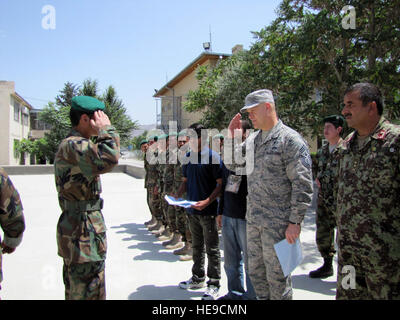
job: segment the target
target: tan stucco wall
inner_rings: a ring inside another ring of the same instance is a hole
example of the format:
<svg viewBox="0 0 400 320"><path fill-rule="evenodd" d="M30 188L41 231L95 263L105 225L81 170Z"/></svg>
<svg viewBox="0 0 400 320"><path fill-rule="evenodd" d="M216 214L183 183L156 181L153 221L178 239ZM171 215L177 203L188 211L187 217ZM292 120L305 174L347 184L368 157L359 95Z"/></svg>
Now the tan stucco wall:
<svg viewBox="0 0 400 320"><path fill-rule="evenodd" d="M0 134L0 165L5 165L10 164L9 161L9 116L11 100L11 93L14 92L14 82L7 82L1 81L0 84Z"/></svg>
<svg viewBox="0 0 400 320"><path fill-rule="evenodd" d="M12 96L15 92L15 83L11 81L0 81L0 110L1 114L0 121L0 151L0 165L15 165L19 164L19 159L14 157L14 139L21 140L24 138L27 139L29 134L29 126L30 120L28 116L28 124L24 126L23 121L22 109L20 112L19 122L14 120L14 112L13 99L17 99L21 106L21 108L26 107L25 103ZM27 154L25 158L27 164L29 158Z"/></svg>
<svg viewBox="0 0 400 320"><path fill-rule="evenodd" d="M182 97L181 104L181 110L182 128L185 128L192 124L192 123L200 121L202 117L202 112L188 112L182 107L190 90L195 90L198 86L198 82L196 78L196 70L194 70L176 85L174 87L174 93L176 97ZM162 118L168 117L172 117L172 108L163 108L163 106L161 110L162 114ZM211 61L209 60L202 64L204 66L215 65L216 61ZM168 90L168 93L165 94L165 96L173 96L172 90Z"/></svg>

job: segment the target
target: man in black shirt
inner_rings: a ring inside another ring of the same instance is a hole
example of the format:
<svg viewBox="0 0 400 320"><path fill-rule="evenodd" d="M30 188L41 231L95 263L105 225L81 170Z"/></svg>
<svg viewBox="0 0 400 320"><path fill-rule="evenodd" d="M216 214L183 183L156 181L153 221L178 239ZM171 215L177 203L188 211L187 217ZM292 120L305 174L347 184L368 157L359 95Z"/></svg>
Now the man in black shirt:
<svg viewBox="0 0 400 320"><path fill-rule="evenodd" d="M248 275L247 250L246 221L245 216L246 216L247 178L245 175L241 176L236 175L222 164L223 174L223 190L218 211L217 223L222 228L222 232L224 252L224 268L227 276L228 284L228 294L219 299L223 300L256 299L256 295L249 276ZM247 120L241 120L242 136L242 142L247 138L248 131L251 127ZM244 279L243 264L247 273L245 274L247 291L244 286Z"/></svg>
<svg viewBox="0 0 400 320"><path fill-rule="evenodd" d="M205 286L205 251L207 254L208 262L207 275L210 279L207 283L207 289L202 300L214 300L218 295L221 275L220 268L220 256L218 232L216 221L217 211L217 202L215 201L221 190L222 182L222 172L219 155L208 148L206 141L202 141L201 132L205 128L200 124L193 124L188 128L195 130L195 135L190 137L189 143L191 151L186 155L190 159L188 163L182 166L183 176L183 181L175 197L179 198L186 190L187 194L187 199L191 201L197 201L197 203L187 210L190 230L192 237L193 260L192 277L187 281L180 282L179 287L186 289L197 289Z"/></svg>

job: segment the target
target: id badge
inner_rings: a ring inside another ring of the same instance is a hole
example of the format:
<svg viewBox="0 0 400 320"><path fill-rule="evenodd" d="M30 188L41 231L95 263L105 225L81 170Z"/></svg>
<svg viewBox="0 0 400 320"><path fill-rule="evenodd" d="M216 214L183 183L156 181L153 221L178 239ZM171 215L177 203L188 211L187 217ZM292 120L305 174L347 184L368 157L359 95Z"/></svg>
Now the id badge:
<svg viewBox="0 0 400 320"><path fill-rule="evenodd" d="M225 191L230 192L237 194L239 190L242 178L242 176L240 175L232 175L232 174L228 176L227 183L225 189Z"/></svg>

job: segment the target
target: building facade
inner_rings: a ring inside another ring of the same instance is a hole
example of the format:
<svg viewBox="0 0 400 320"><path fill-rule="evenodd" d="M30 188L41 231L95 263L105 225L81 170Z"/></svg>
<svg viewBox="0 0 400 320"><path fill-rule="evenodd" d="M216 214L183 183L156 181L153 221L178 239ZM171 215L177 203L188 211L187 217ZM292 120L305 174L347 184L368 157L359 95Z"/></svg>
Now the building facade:
<svg viewBox="0 0 400 320"><path fill-rule="evenodd" d="M23 139L28 139L30 134L30 111L34 108L15 91L15 83L12 81L0 81L0 149L1 149L0 156L0 165L16 165L20 163L25 163L24 158L21 162L21 154L16 154L14 146L17 142ZM27 162L29 164L28 155L25 155Z"/></svg>
<svg viewBox="0 0 400 320"><path fill-rule="evenodd" d="M157 129L161 129L166 133L169 129L170 120L176 123L178 131L186 128L193 123L199 121L202 117L202 112L188 112L183 108L183 104L185 101L190 90L195 90L198 86L198 82L196 78L196 71L199 66L206 66L215 67L220 60L229 57L229 54L214 53L205 51L196 58L177 75L154 94L153 97L156 98L157 118Z"/></svg>

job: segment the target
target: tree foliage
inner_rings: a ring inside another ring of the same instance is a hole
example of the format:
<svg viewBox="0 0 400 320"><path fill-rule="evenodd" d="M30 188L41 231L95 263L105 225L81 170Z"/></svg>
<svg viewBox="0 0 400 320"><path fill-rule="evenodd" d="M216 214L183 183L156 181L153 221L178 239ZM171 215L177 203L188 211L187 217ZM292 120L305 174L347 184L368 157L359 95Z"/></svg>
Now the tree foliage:
<svg viewBox="0 0 400 320"><path fill-rule="evenodd" d="M55 99L55 103L51 102L45 107L39 115L39 119L51 126L51 131L45 134L45 138L47 142L47 152L46 156L52 161L60 143L67 135L71 129L71 124L69 118L71 100L74 96L81 95L93 96L104 102L106 107L105 112L108 116L112 124L116 128L120 135L122 145L126 144L129 139L131 131L138 128L138 123L131 120L121 99L117 95L115 88L110 85L103 94L99 94L98 84L97 80L86 79L81 86L76 85L69 82L65 83L63 88Z"/></svg>
<svg viewBox="0 0 400 320"><path fill-rule="evenodd" d="M322 128L322 120L326 115L340 113L344 90L355 82L368 81L380 86L385 99L385 115L392 120L400 116L400 20L398 19L400 7L398 1L361 0L357 1L300 0L283 0L277 11L277 18L269 25L256 32L252 32L255 40L249 50L236 54L225 60L214 69L199 68L197 75L199 85L198 89L191 91L184 106L189 111L204 111L202 122L207 126L217 128L226 127L233 116L243 105L245 96L255 90L265 88L271 89L274 93L279 116L288 125L305 134L319 135ZM355 8L356 18L356 29L343 29L342 22L346 13L341 10L349 4Z"/></svg>

